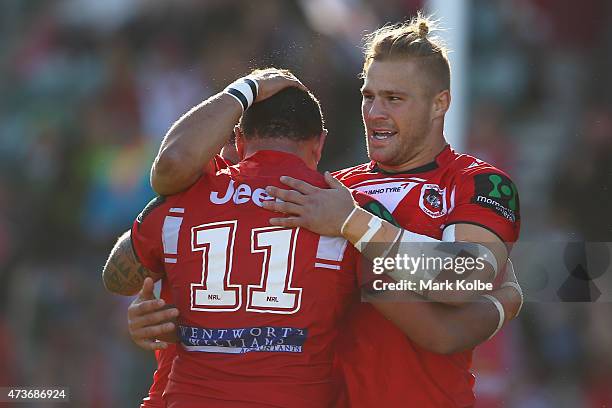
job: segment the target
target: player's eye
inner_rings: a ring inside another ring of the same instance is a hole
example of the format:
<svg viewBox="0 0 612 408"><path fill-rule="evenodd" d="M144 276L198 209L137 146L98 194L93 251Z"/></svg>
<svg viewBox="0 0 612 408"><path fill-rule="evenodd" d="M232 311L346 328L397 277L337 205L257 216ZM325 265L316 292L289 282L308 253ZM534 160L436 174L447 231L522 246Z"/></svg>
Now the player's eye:
<svg viewBox="0 0 612 408"><path fill-rule="evenodd" d="M396 96L390 96L389 95L388 100L392 102L401 101L401 98Z"/></svg>
<svg viewBox="0 0 612 408"><path fill-rule="evenodd" d="M374 96L369 94L363 94L362 97L364 101L372 101L374 98Z"/></svg>

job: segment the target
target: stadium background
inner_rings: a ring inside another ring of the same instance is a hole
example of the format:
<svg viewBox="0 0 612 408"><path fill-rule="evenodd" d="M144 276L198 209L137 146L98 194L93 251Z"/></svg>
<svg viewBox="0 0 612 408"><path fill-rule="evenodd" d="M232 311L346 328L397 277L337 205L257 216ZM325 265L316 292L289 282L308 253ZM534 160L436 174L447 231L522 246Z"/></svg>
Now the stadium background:
<svg viewBox="0 0 612 408"><path fill-rule="evenodd" d="M134 407L150 385L153 356L137 349L128 339L125 312L130 299L106 293L101 283L101 267L114 241L153 194L148 184L148 170L163 134L179 114L252 68L269 65L291 68L320 97L330 133L321 169L336 169L365 160L359 105L360 37L366 30L413 15L423 2L418 0L272 0L260 1L210 0L61 0L5 0L0 7L0 344L0 385L70 386L73 407ZM521 192L523 241L573 240L612 241L612 29L612 3L605 0L562 1L548 0L456 0L465 17L465 32L450 27L448 34L465 38L463 71L452 79L465 90L461 113L464 126L462 149L499 166L513 177ZM476 352L478 406L541 407L597 407L612 406L612 308L610 302L527 304L521 318Z"/></svg>

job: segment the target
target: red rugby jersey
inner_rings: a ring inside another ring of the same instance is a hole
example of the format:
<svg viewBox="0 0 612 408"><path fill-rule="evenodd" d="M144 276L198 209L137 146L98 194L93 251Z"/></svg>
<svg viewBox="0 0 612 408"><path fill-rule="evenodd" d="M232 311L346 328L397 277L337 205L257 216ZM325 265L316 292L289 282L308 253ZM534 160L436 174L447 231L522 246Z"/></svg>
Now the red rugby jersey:
<svg viewBox="0 0 612 408"><path fill-rule="evenodd" d="M153 382L149 390L148 396L144 398L140 408L166 408L166 404L162 397L168 381L168 376L171 370L173 360L176 355L176 345L172 344L168 344L168 348L154 351L157 363L157 368L153 376ZM171 304L172 300L168 284L167 279L163 278L161 282L161 289L160 298L164 300L167 304Z"/></svg>
<svg viewBox="0 0 612 408"><path fill-rule="evenodd" d="M442 238L443 228L458 223L476 224L490 230L508 244L518 240L520 225L519 204L517 191L507 174L492 166L471 156L456 153L448 145L436 158L434 162L406 172L390 174L382 171L372 162L336 172L334 176L347 186L369 194L382 203L392 214L398 223L408 230L438 239ZM339 343L338 353L345 376L351 407L468 407L474 404L474 377L470 371L472 350L451 355L441 355L424 350L409 340L402 332L367 303L357 305L351 312Z"/></svg>
<svg viewBox="0 0 612 408"><path fill-rule="evenodd" d="M140 408L166 408L166 403L163 399L162 396L168 382L168 377L170 373L173 361L177 354L176 345L170 343L167 348L155 351L155 356L157 364L157 368L153 376L153 381L148 394L143 400ZM166 276L161 281L160 299L164 299L167 305L172 304L172 298ZM219 155L216 155L213 162L217 171L232 164ZM156 199L153 204L157 203Z"/></svg>
<svg viewBox="0 0 612 408"><path fill-rule="evenodd" d="M341 238L322 237L303 229L270 227L268 221L273 214L261 207L261 201L269 198L264 189L268 185L279 185L279 175L290 175L320 186L326 185L322 175L310 169L296 156L278 151L261 151L235 165L204 176L186 192L151 203L141 214L132 227L132 242L140 261L154 272L165 272L173 299L180 312L179 331L181 342L177 349L165 396L169 405L235 407L248 405L266 407L319 407L336 406L340 386L334 374L333 365L338 322L355 295L357 284L355 269L357 252Z"/></svg>

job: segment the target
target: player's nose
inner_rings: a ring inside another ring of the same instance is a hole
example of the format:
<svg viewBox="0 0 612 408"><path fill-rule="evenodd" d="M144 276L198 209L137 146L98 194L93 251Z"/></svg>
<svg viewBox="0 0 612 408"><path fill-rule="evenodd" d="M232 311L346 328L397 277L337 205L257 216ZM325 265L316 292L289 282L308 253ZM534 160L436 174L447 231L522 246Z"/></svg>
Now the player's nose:
<svg viewBox="0 0 612 408"><path fill-rule="evenodd" d="M387 114L386 110L381 102L380 98L374 98L369 105L365 107L364 112L365 117L370 120L375 120L386 119L388 115Z"/></svg>

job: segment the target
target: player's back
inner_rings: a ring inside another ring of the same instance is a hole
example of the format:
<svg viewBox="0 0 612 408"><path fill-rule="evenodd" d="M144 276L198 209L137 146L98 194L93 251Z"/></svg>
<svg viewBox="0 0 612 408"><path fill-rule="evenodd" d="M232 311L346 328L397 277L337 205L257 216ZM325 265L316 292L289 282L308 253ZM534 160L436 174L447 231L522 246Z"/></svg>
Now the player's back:
<svg viewBox="0 0 612 408"><path fill-rule="evenodd" d="M316 407L333 406L338 386L333 370L334 346L338 321L353 298L356 285L353 254L345 256L346 240L322 237L303 229L271 227L268 221L274 214L261 208L261 201L270 198L265 192L265 185L279 185L279 175L291 175L321 186L325 185L322 175L310 169L296 156L283 152L261 151L236 165L205 176L186 192L169 198L158 210L164 213L162 232L164 266L175 302L180 312L179 333L181 341L166 391L169 403L181 401L180 406L190 406L187 401L192 397L194 404L229 407L239 406Z"/></svg>

